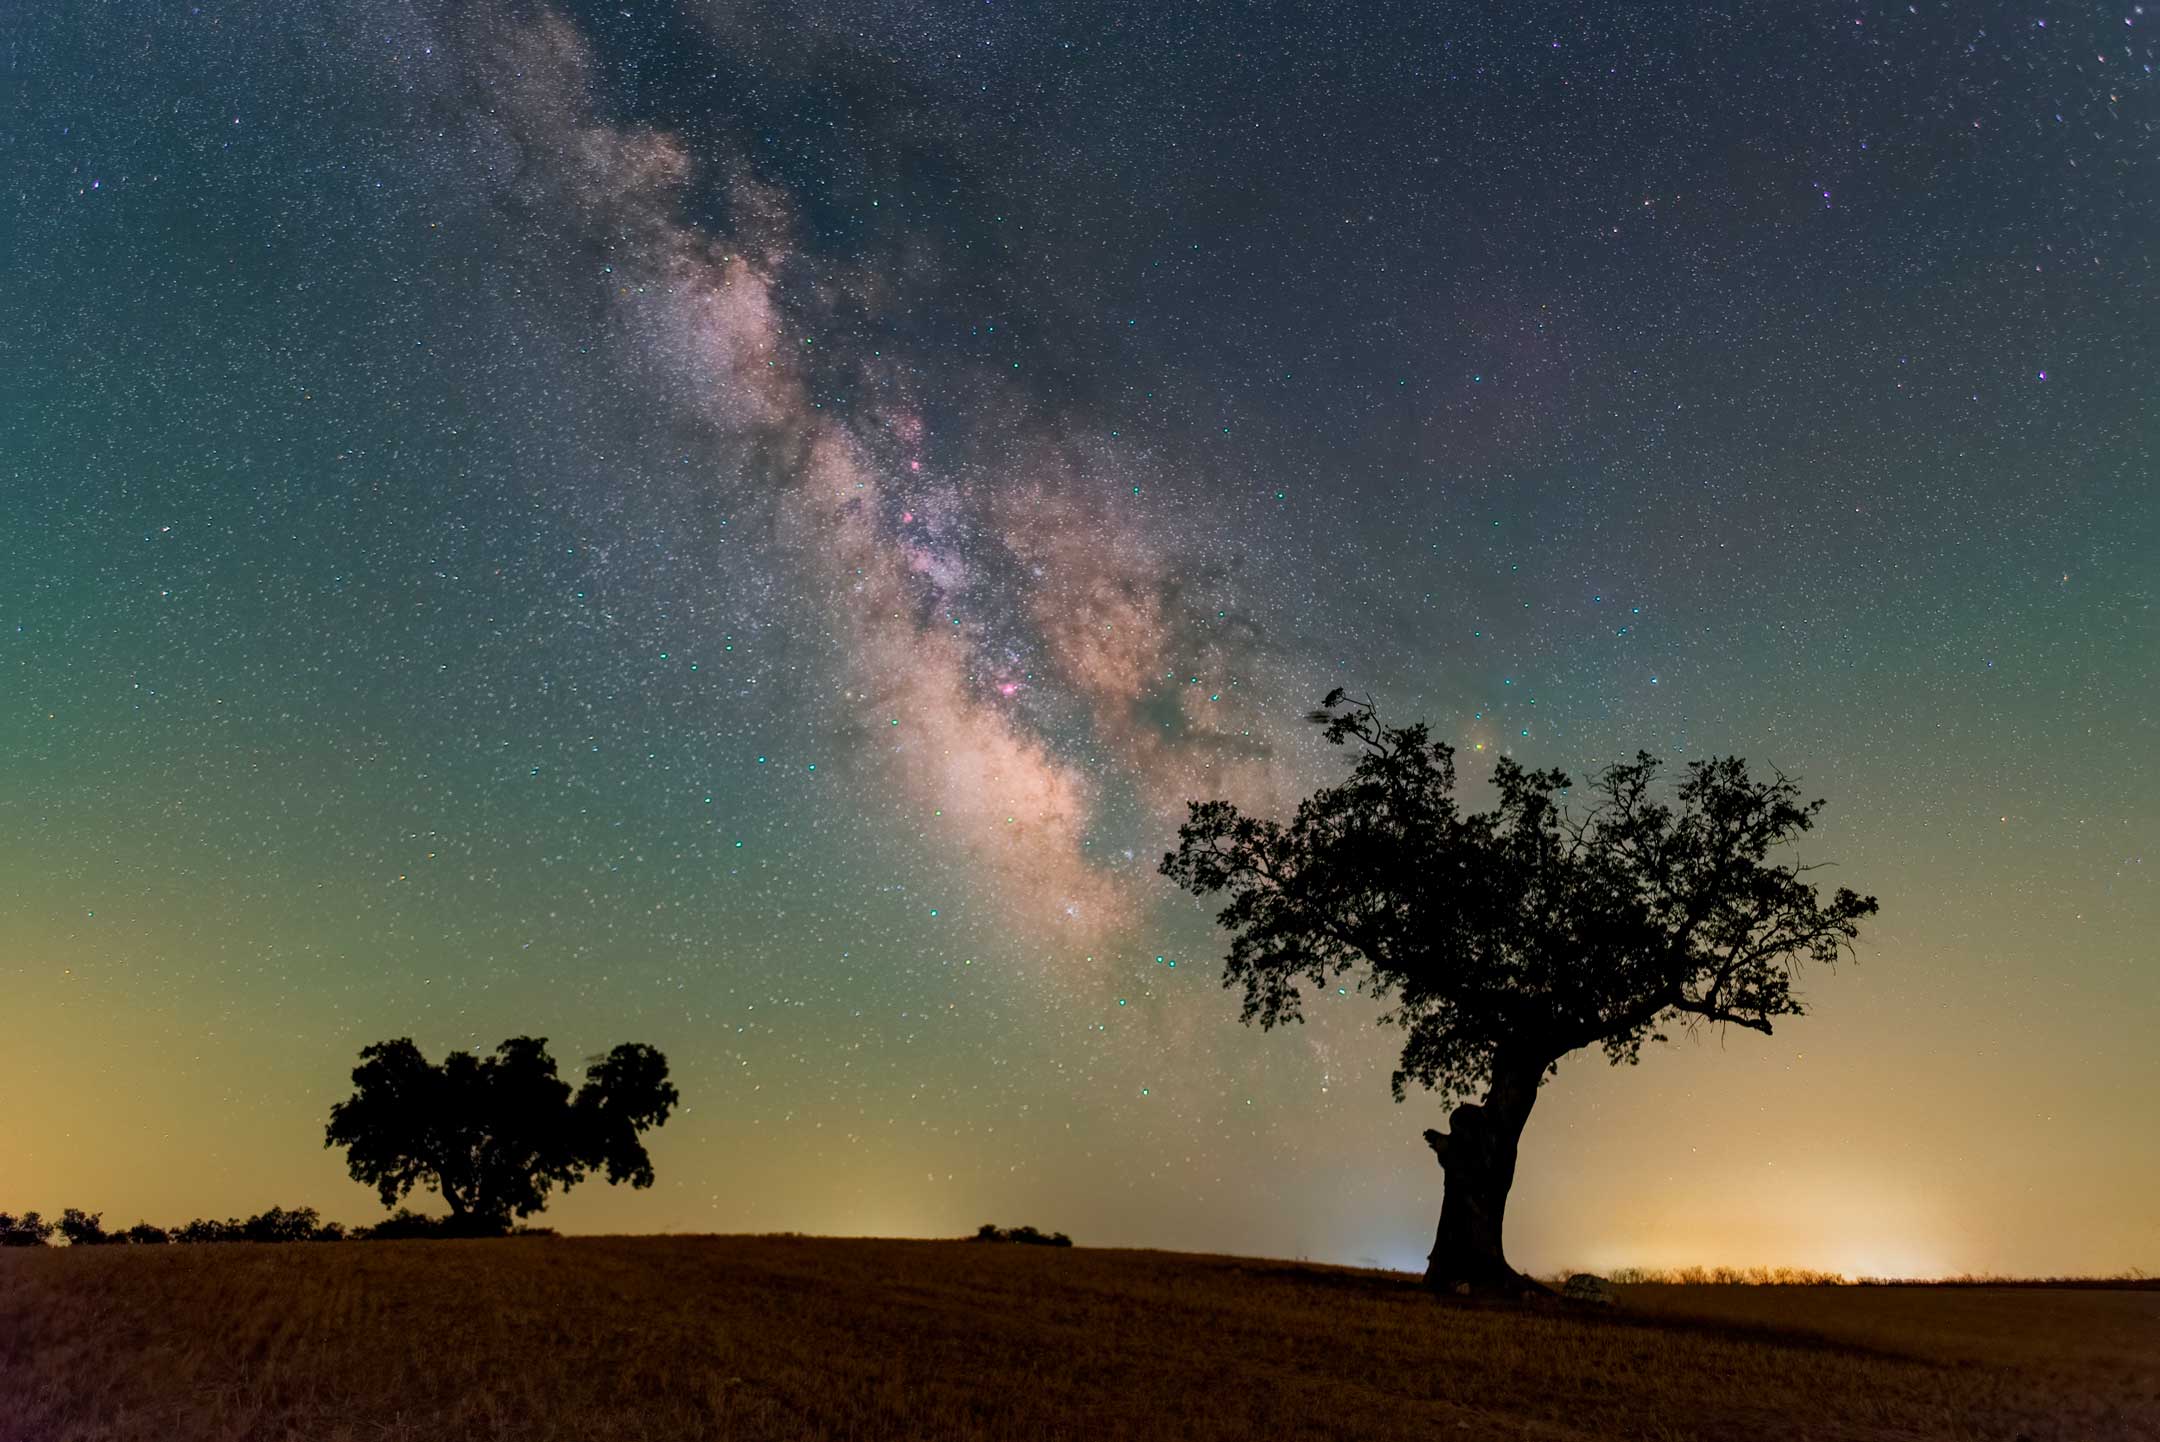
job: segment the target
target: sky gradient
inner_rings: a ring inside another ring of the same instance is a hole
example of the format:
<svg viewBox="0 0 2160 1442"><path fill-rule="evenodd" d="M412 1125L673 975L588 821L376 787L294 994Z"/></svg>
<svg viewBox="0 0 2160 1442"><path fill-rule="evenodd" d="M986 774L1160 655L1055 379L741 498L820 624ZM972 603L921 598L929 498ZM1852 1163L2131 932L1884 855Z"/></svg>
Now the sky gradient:
<svg viewBox="0 0 2160 1442"><path fill-rule="evenodd" d="M990 1219L1116 1243L1420 1266L1440 1200L1429 1097L1387 1098L1396 1042L1363 997L1319 998L1302 1029L1240 1028L1207 912L1154 873L1189 798L1281 810L1346 767L1299 718L1339 684L1457 744L1472 801L1499 755L1585 774L1632 753L1745 755L1830 801L1803 854L1883 903L1853 965L1807 975L1808 1017L1651 1049L1638 1069L1570 1058L1529 1122L1508 1231L1521 1267L1778 1263L1873 1273L2097 1271L2160 1263L2160 901L2144 857L2160 836L2160 79L2139 6L1356 6L1321 21L1221 7L838 4L19 6L0 19L0 295L0 1206L170 1221L304 1204L353 1222L379 1211L320 1139L360 1045L408 1034L432 1055L535 1033L567 1063L631 1039L666 1051L687 1105L651 1142L655 1189L579 1188L547 1213L564 1230L961 1234Z"/></svg>

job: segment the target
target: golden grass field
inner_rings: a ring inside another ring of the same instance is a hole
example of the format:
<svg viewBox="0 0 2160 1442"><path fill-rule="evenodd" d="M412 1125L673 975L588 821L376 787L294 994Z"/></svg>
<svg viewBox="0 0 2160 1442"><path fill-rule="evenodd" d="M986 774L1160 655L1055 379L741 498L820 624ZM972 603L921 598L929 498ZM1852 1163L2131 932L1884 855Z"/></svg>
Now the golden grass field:
<svg viewBox="0 0 2160 1442"><path fill-rule="evenodd" d="M737 1237L535 1238L484 1241L53 1249L0 1252L0 1438L8 1442L221 1439L772 1439L1435 1438L1818 1438L2152 1439L2160 1436L2160 1291L1628 1286L1615 1310L1438 1300L1393 1275L1213 1256L932 1242Z"/></svg>

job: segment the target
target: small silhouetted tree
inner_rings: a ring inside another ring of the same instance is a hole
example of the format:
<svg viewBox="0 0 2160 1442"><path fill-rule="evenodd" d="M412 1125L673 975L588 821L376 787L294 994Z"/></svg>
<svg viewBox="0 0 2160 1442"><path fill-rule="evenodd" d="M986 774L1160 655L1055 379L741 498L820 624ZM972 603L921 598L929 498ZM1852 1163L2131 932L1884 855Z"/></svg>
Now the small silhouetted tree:
<svg viewBox="0 0 2160 1442"><path fill-rule="evenodd" d="M357 1092L332 1108L325 1145L346 1147L350 1176L375 1187L387 1209L419 1187L439 1193L450 1210L451 1231L496 1234L545 1206L554 1187L570 1188L593 1173L643 1189L655 1180L641 1134L664 1123L679 1099L663 1055L649 1046L626 1042L587 1066L585 1083L572 1096L542 1038L519 1037L504 1041L490 1057L455 1050L439 1065L430 1063L409 1038L364 1047L352 1076Z"/></svg>
<svg viewBox="0 0 2160 1442"><path fill-rule="evenodd" d="M152 1225L144 1221L140 1221L124 1233L125 1241L132 1245L161 1245L170 1243L172 1239L166 1229Z"/></svg>
<svg viewBox="0 0 2160 1442"><path fill-rule="evenodd" d="M55 1228L53 1223L43 1219L38 1211L29 1211L18 1216L0 1211L0 1247L32 1247L47 1245Z"/></svg>
<svg viewBox="0 0 2160 1442"><path fill-rule="evenodd" d="M58 1224L58 1230L71 1246L90 1246L110 1244L121 1240L120 1236L106 1233L102 1226L102 1213L87 1213L75 1208L66 1208Z"/></svg>
<svg viewBox="0 0 2160 1442"><path fill-rule="evenodd" d="M1797 963L1848 955L1860 919L1877 912L1876 900L1841 888L1825 903L1801 866L1771 860L1773 851L1809 829L1823 802L1804 803L1786 778L1755 779L1737 757L1691 762L1670 806L1652 795L1660 763L1646 753L1597 777L1586 810L1569 810L1569 777L1498 761L1494 810L1468 815L1456 805L1454 751L1420 726L1384 726L1370 701L1347 702L1337 689L1312 716L1330 743L1357 748L1350 779L1307 798L1288 823L1245 816L1227 801L1195 802L1161 871L1195 895L1228 895L1217 920L1232 933L1224 984L1244 989L1242 1019L1269 1027L1301 1019L1302 986L1332 986L1353 975L1358 989L1390 1004L1382 1020L1406 1032L1393 1092L1414 1081L1453 1103L1449 1131L1423 1133L1445 1174L1443 1204L1426 1278L1435 1287L1509 1291L1532 1286L1505 1262L1501 1231L1520 1138L1542 1083L1571 1052L1597 1045L1613 1063L1636 1063L1645 1040L1666 1041L1669 1027L1727 1023L1769 1033L1776 1018L1802 1013L1792 987Z"/></svg>

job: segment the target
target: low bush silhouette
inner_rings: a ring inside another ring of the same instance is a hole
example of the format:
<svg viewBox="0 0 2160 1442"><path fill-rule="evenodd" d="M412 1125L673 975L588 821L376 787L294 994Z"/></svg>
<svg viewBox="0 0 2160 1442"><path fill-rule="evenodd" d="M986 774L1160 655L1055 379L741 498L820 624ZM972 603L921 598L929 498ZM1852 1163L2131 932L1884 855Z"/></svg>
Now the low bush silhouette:
<svg viewBox="0 0 2160 1442"><path fill-rule="evenodd" d="M170 1234L163 1228L152 1225L145 1221L140 1221L121 1235L129 1245L165 1245L172 1241Z"/></svg>
<svg viewBox="0 0 2160 1442"><path fill-rule="evenodd" d="M1069 1247L1073 1245L1070 1237L1061 1232L1044 1234L1031 1225L1002 1230L994 1224L985 1223L969 1241L993 1243L1011 1243L1059 1247Z"/></svg>

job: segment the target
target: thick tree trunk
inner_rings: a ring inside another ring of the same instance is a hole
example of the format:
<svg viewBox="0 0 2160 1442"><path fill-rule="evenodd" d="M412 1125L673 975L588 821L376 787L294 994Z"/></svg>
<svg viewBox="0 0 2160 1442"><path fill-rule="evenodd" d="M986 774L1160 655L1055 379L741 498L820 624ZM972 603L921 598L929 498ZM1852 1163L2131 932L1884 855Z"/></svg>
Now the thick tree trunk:
<svg viewBox="0 0 2160 1442"><path fill-rule="evenodd" d="M1504 1211L1514 1177L1519 1140L1536 1098L1545 1063L1507 1055L1496 1059L1491 1083L1483 1103L1458 1105L1451 1114L1449 1135L1428 1130L1424 1136L1439 1160L1445 1176L1442 1210L1425 1280L1436 1291L1515 1294L1540 1287L1507 1264L1503 1244Z"/></svg>

